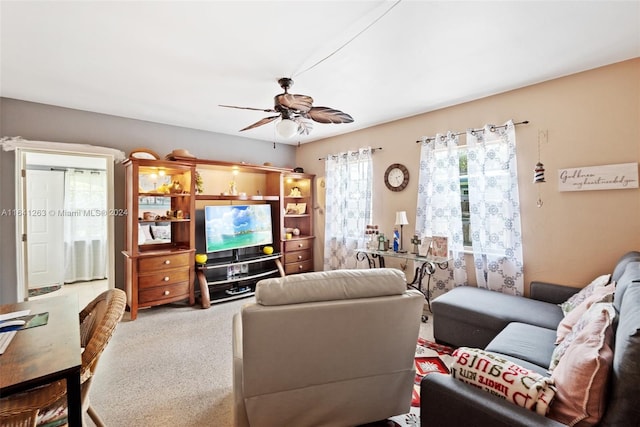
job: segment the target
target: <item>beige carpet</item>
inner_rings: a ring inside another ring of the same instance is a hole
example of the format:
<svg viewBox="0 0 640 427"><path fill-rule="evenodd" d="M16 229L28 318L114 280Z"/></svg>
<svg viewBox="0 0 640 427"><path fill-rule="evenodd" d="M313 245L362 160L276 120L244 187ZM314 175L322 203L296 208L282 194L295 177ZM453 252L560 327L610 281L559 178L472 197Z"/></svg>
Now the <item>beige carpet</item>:
<svg viewBox="0 0 640 427"><path fill-rule="evenodd" d="M137 320L131 322L128 311L102 357L97 372L91 395L92 405L108 426L210 426L223 427L232 426L232 406L231 318L242 306L253 299L249 298L215 305L208 309L178 305L163 306L139 311ZM431 318L427 324L422 324L420 336L432 340ZM94 425L86 415L85 420L88 426Z"/></svg>

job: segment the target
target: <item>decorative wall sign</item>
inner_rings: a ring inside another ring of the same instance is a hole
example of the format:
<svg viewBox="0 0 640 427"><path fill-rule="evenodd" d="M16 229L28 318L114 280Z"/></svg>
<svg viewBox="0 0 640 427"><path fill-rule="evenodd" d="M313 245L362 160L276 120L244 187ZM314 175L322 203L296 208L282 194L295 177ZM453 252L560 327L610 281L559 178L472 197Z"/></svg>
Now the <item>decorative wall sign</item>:
<svg viewBox="0 0 640 427"><path fill-rule="evenodd" d="M559 191L578 191L599 190L622 189L631 189L639 187L638 174L638 163L626 163L624 164L618 164L577 168L559 169L558 174L558 185Z"/></svg>

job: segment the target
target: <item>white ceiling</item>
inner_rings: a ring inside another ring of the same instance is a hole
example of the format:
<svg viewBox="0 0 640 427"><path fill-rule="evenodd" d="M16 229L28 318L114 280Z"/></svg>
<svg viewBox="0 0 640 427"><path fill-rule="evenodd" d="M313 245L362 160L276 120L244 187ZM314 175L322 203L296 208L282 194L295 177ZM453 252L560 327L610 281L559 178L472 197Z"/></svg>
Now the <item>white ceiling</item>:
<svg viewBox="0 0 640 427"><path fill-rule="evenodd" d="M298 144L422 113L604 65L640 56L640 1L358 1L23 1L1 1L1 43L0 96L264 140ZM274 95L282 92L276 80L284 75L296 81L291 92L313 96L315 106L328 106L347 112L356 120L351 124L316 124L310 136L285 140L276 136L273 123L240 134L238 130L271 114L262 112L221 108L220 104L272 109Z"/></svg>

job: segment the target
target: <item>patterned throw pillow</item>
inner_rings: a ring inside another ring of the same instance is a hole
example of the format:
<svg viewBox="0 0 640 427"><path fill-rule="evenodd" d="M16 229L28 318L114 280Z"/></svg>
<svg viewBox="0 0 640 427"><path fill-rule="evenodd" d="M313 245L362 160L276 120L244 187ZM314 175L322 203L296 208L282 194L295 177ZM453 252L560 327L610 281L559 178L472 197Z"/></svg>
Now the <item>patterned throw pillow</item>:
<svg viewBox="0 0 640 427"><path fill-rule="evenodd" d="M573 327L571 331L555 348L553 352L549 368L549 373L552 373L559 361L566 351L569 346L573 343L575 339L591 322L600 321L601 316L603 316L603 311L608 311L609 316L612 320L615 316L615 310L612 303L602 302L600 303L595 303L582 315L577 323Z"/></svg>
<svg viewBox="0 0 640 427"><path fill-rule="evenodd" d="M613 352L612 348L613 338L612 324L613 320L612 310L603 305L604 309L593 309L593 317L577 335L560 359L551 376L556 386L556 396L550 408L548 417L567 425L591 426L597 424L603 415L606 408L605 398L609 376L613 361Z"/></svg>
<svg viewBox="0 0 640 427"><path fill-rule="evenodd" d="M595 289L594 292L562 319L557 328L556 344L560 344L571 331L576 323L579 321L582 316L593 304L601 302L612 302L615 291L615 283L609 285Z"/></svg>
<svg viewBox="0 0 640 427"><path fill-rule="evenodd" d="M592 295L595 289L606 286L609 282L611 275L607 274L598 277L591 282L591 283L580 290L580 291L573 295L566 301L560 304L559 304L565 316L587 298Z"/></svg>
<svg viewBox="0 0 640 427"><path fill-rule="evenodd" d="M504 358L500 355L479 349L464 347L460 347L452 354L453 362L450 368L451 375L459 380L503 398L525 408L532 410L541 415L546 415L550 404L555 394L555 388L551 379L540 374L520 366Z"/></svg>

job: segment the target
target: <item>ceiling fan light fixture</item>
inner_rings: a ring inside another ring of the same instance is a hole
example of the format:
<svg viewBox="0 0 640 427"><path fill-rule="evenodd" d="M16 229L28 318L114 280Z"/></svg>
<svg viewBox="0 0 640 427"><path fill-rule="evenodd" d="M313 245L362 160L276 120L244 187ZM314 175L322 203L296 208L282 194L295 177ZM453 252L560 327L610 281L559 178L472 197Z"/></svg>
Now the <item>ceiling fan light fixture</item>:
<svg viewBox="0 0 640 427"><path fill-rule="evenodd" d="M276 126L277 133L283 138L287 138L287 139L292 137L297 133L298 129L298 125L295 121L288 119L283 119L277 123Z"/></svg>

